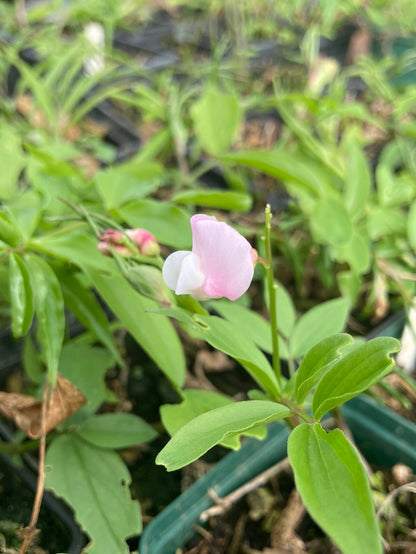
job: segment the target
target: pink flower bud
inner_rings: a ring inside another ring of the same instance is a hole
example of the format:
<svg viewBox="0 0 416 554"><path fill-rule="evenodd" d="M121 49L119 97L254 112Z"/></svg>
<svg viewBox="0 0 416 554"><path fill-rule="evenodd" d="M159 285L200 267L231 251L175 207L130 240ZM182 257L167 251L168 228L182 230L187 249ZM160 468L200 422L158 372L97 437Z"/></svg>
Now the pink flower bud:
<svg viewBox="0 0 416 554"><path fill-rule="evenodd" d="M131 250L127 247L109 243L108 242L100 241L97 246L99 251L103 254L109 256L113 256L112 248L121 256L125 258L131 257L132 253Z"/></svg>
<svg viewBox="0 0 416 554"><path fill-rule="evenodd" d="M107 229L100 235L98 237L101 241L98 246L99 250L106 255L111 255L111 249L105 246L106 244L121 247L115 249L122 255L127 257L127 251L131 257L135 252L134 245L136 246L139 253L145 256L156 256L160 254L160 247L154 236L149 231L137 228L135 229L127 229L124 234L122 231L111 229ZM129 240L129 239L133 242L134 247Z"/></svg>
<svg viewBox="0 0 416 554"><path fill-rule="evenodd" d="M105 243L111 244L114 245L124 245L126 241L126 239L124 235L121 231L113 229L106 229L103 234L98 236L99 239Z"/></svg>
<svg viewBox="0 0 416 554"><path fill-rule="evenodd" d="M142 229L137 228L135 229L130 229L126 230L126 233L129 237L136 245L139 249L140 253L145 256L156 256L160 254L160 248L158 243L155 238L151 233L147 231Z"/></svg>
<svg viewBox="0 0 416 554"><path fill-rule="evenodd" d="M193 236L192 252L188 251L178 251L173 253L166 259L162 271L164 282L177 294L189 294L200 301L212 298L226 297L234 301L247 291L253 277L254 269L254 257L250 243L239 233L224 222L219 222L215 217L198 214L191 217L191 224Z"/></svg>

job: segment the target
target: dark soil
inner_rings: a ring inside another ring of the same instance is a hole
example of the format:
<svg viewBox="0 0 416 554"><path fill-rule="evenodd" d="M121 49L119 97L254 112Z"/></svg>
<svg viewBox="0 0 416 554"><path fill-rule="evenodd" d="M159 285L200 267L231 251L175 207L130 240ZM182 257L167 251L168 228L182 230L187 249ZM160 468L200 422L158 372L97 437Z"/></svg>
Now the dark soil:
<svg viewBox="0 0 416 554"><path fill-rule="evenodd" d="M184 554L339 554L339 550L313 521L303 508L297 493L294 489L293 477L290 471L285 471L270 481L267 485L252 492L236 504L224 515L210 518L206 528L196 526L196 536L182 549L177 553ZM399 480L403 490L389 502L380 517L382 533L389 546L388 552L394 554L416 554L416 495L405 488L415 487L415 477L409 468L397 464L390 472L378 470L374 473L373 488L378 510L389 493L398 488Z"/></svg>

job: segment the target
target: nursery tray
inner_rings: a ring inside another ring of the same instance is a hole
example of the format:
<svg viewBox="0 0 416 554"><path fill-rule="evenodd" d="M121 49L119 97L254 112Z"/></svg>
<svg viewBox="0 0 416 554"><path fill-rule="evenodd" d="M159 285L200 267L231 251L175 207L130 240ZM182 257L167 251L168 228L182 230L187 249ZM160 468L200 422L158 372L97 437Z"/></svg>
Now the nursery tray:
<svg viewBox="0 0 416 554"><path fill-rule="evenodd" d="M285 457L288 434L288 430L281 424L275 424L270 426L267 438L261 442L253 439L247 440L239 451L231 453L224 458L210 471L173 502L146 527L140 541L139 554L174 554L175 550L183 545L195 534L193 526L200 523L199 514L214 504L206 493L212 487L220 498L228 494ZM342 410L345 420L352 432L357 445L369 462L381 468L388 468L399 462L406 463L416 472L416 426L364 395L348 402Z"/></svg>
<svg viewBox="0 0 416 554"><path fill-rule="evenodd" d="M184 545L195 534L194 525L200 525L199 515L214 504L206 492L211 488L222 498L287 456L288 429L281 423L270 424L267 439L260 441L251 438L245 441L240 450L229 454L214 466L211 470L176 499L146 527L140 539L139 554L174 554L176 549ZM351 400L342 407L342 414L352 433L357 446L369 462L381 468L389 468L400 461L416 471L416 425L364 395ZM404 323L404 313L398 313L374 330L371 336L400 336Z"/></svg>

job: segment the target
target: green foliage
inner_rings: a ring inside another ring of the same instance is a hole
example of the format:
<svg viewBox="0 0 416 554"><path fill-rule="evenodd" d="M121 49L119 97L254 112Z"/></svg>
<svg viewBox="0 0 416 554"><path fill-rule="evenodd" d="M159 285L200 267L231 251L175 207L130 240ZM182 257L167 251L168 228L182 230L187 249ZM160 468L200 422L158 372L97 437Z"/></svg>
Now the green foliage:
<svg viewBox="0 0 416 554"><path fill-rule="evenodd" d="M202 147L210 154L214 156L221 155L230 148L242 118L242 114L238 97L234 94L224 94L214 87L210 86L206 90L200 99L192 106L191 113L194 122L196 135Z"/></svg>
<svg viewBox="0 0 416 554"><path fill-rule="evenodd" d="M176 333L169 320L148 312L156 307L156 302L137 293L114 268L110 275L104 275L92 268L84 268L87 274L102 297L124 325L141 346L156 363L170 381L174 387L180 388L184 382L185 374L185 361L182 346ZM159 338L163 336L163 342Z"/></svg>
<svg viewBox="0 0 416 554"><path fill-rule="evenodd" d="M336 407L364 391L387 375L394 368L394 362L390 356L391 353L397 352L400 348L400 343L397 339L380 337L363 344L354 349L343 358L332 365L319 382L313 398L313 414L316 419L320 419L327 411Z"/></svg>
<svg viewBox="0 0 416 554"><path fill-rule="evenodd" d="M309 391L313 388L341 355L340 349L344 348L353 342L352 337L347 334L337 334L324 339L309 350L303 358L296 374L295 398L298 404L302 404Z"/></svg>
<svg viewBox="0 0 416 554"><path fill-rule="evenodd" d="M233 403L211 410L200 415L181 428L158 455L156 463L166 466L169 471L178 469L194 461L211 448L225 439L241 434L256 427L288 416L290 412L286 407L274 402L253 400Z"/></svg>
<svg viewBox="0 0 416 554"><path fill-rule="evenodd" d="M231 399L223 395L209 391L190 389L183 391L183 401L179 404L169 404L162 406L160 411L162 422L171 436L175 434L180 428L199 415L207 412L213 409L234 403ZM240 437L237 435L224 438L219 444L237 450L240 445ZM264 438L266 434L266 427L257 427L253 429L245 431L243 435L259 438Z"/></svg>
<svg viewBox="0 0 416 554"><path fill-rule="evenodd" d="M73 342L69 342L63 346L59 366L59 372L68 379L81 390L87 400L86 409L91 413L95 411L106 401L114 401L117 399L106 386L105 381L105 376L108 370L114 366L115 360L104 348Z"/></svg>
<svg viewBox="0 0 416 554"><path fill-rule="evenodd" d="M12 324L12 332L15 337L20 337L25 335L28 331L31 325L34 311L33 296L29 273L27 269L24 261L21 256L16 253L11 253L9 257L9 280Z"/></svg>
<svg viewBox="0 0 416 554"><path fill-rule="evenodd" d="M157 435L153 428L140 418L132 414L126 413L108 413L91 417L82 422L77 429L77 434L86 441L98 447L110 449L119 449L148 442L155 438Z"/></svg>
<svg viewBox="0 0 416 554"><path fill-rule="evenodd" d="M59 436L48 449L45 463L49 470L46 476L46 487L69 502L74 509L76 519L91 538L93 544L85 549L90 554L98 554L129 553L124 539L141 531L141 519L138 502L131 500L128 486L131 480L128 470L118 455L110 450L98 447L84 440L75 433Z"/></svg>
<svg viewBox="0 0 416 554"><path fill-rule="evenodd" d="M53 386L56 382L56 377L64 335L65 325L63 297L59 282L54 272L48 263L38 256L32 254L26 258L28 272L29 272L31 285L33 293L35 313L37 322L37 335L42 351L48 371L49 378Z"/></svg>
<svg viewBox="0 0 416 554"><path fill-rule="evenodd" d="M310 514L343 552L350 554L359 554L363 552L382 553L382 548L375 511L368 480L358 454L339 429L326 433L319 424L311 425L301 424L291 432L288 443L288 451L289 459L294 471L296 485Z"/></svg>

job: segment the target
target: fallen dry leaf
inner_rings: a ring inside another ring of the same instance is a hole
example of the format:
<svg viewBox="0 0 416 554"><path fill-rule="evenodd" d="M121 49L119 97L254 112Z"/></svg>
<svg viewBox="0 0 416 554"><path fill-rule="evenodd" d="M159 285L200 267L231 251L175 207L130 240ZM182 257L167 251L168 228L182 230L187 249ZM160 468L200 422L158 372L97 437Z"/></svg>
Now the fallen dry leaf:
<svg viewBox="0 0 416 554"><path fill-rule="evenodd" d="M42 402L35 398L27 395L15 393L0 392L0 411L7 417L13 420L17 426L22 430L32 439L36 439L40 437L41 433L41 414ZM64 420L71 416L76 410L86 403L86 398L76 386L60 374L58 374L57 383L56 387L52 390L47 407L46 420L46 433L57 427Z"/></svg>

